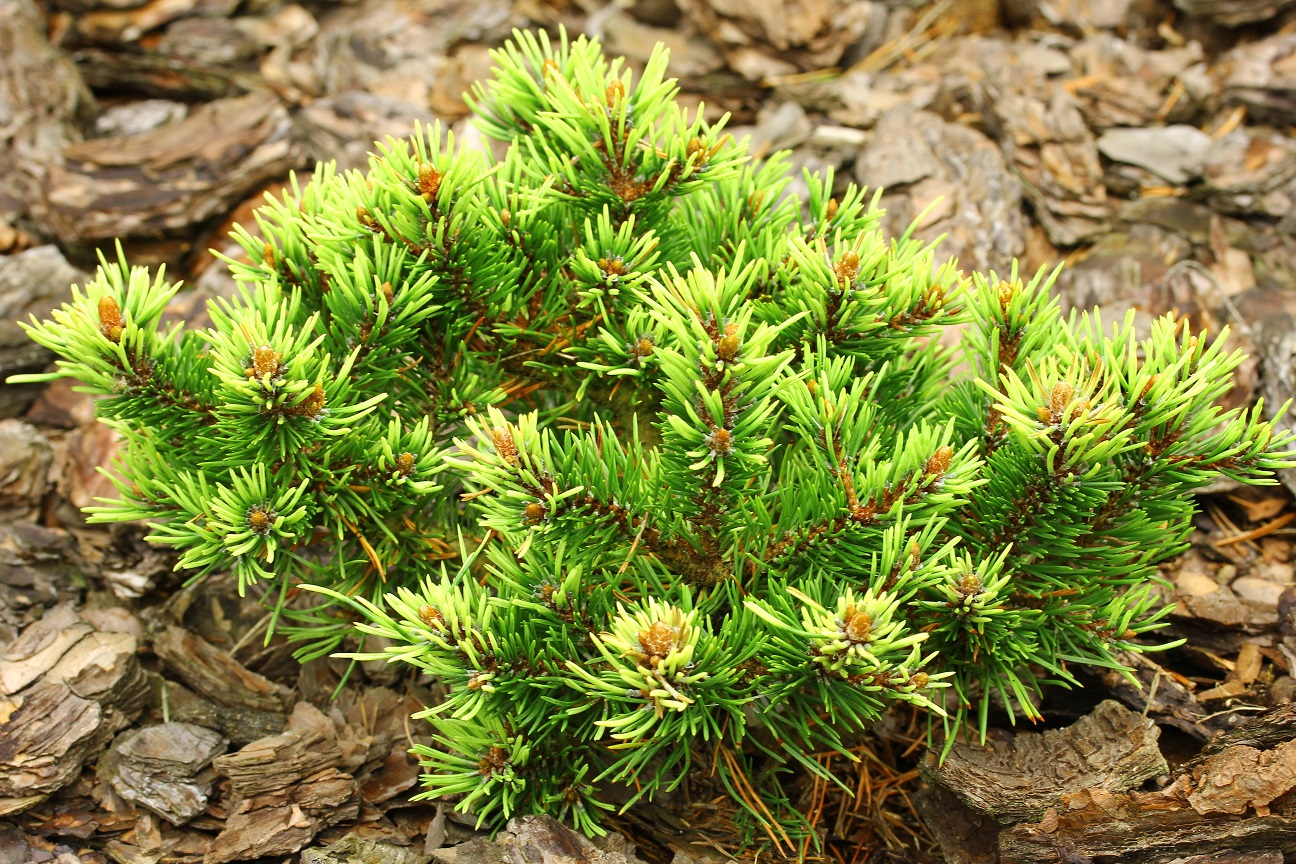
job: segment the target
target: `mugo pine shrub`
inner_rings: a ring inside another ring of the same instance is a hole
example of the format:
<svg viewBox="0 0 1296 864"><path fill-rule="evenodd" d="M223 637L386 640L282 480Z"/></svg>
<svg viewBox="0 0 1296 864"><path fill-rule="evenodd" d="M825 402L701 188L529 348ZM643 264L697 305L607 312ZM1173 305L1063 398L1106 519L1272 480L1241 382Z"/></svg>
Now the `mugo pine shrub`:
<svg viewBox="0 0 1296 864"><path fill-rule="evenodd" d="M176 331L158 323L177 285L112 262L31 336L63 356L55 376L79 379L125 444L114 474L120 498L91 511L97 521L149 519L152 541L176 547L187 572L232 571L241 588L256 587L307 657L337 650L362 611L361 631L391 640L383 655L438 677L449 695L427 711L436 744L422 749L428 795L450 794L491 825L515 813L551 812L595 833L613 785L634 801L679 784L693 769L716 779L780 842L794 826L778 777L786 767L825 773L811 754L839 749L894 701L925 707L948 734L966 722L984 732L991 699L1029 717L1041 682L1070 682L1073 664L1113 667L1166 613L1150 587L1157 564L1184 547L1196 488L1220 475L1255 482L1289 460L1291 440L1252 411L1215 408L1242 357L1166 318L1140 341L1128 316L1108 327L1096 314L1064 318L1049 293L1052 275L967 275L911 236L883 237L877 199L854 187L832 198L833 176L806 176L807 199L792 196L783 155L756 164L719 127L684 115L659 50L636 80L594 42L523 34L496 54L496 78L471 96L480 132L509 146L500 162L433 129L381 146L366 175L320 166L309 183L259 211L257 232L237 230L247 257L230 262L243 293L212 305L210 329Z"/></svg>

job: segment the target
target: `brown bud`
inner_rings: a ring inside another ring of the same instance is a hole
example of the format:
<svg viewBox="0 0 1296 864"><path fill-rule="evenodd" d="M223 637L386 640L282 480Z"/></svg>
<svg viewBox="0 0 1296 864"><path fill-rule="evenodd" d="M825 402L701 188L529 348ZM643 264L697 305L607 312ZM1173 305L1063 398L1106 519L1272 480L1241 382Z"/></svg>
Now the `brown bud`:
<svg viewBox="0 0 1296 864"><path fill-rule="evenodd" d="M965 574L959 577L955 587L958 593L966 597L969 597L981 593L983 586L979 577L974 574Z"/></svg>
<svg viewBox="0 0 1296 864"><path fill-rule="evenodd" d="M927 460L924 471L928 475L943 475L948 469L952 461L953 451L949 445L943 445Z"/></svg>
<svg viewBox="0 0 1296 864"><path fill-rule="evenodd" d="M551 58L547 58L542 65L542 77L547 81L553 76L561 76L561 70L557 63Z"/></svg>
<svg viewBox="0 0 1296 864"><path fill-rule="evenodd" d="M740 341L738 337L735 333L729 333L720 339L717 348L717 353L720 360L727 362L733 360L739 351L740 345Z"/></svg>
<svg viewBox="0 0 1296 864"><path fill-rule="evenodd" d="M439 191L442 175L432 166L428 164L420 164L418 172L418 179L417 184L419 193L429 204L435 199Z"/></svg>
<svg viewBox="0 0 1296 864"><path fill-rule="evenodd" d="M326 403L326 395L323 386L317 383L310 393L303 401L289 409L288 413L293 416L304 417L313 420L318 418L324 411Z"/></svg>
<svg viewBox="0 0 1296 864"><path fill-rule="evenodd" d="M501 223L506 230L511 226L511 212L507 209L501 209L500 212Z"/></svg>
<svg viewBox="0 0 1296 864"><path fill-rule="evenodd" d="M422 623L430 628L439 629L444 625L444 618L440 612L433 606L425 604L419 608L418 613L419 618Z"/></svg>
<svg viewBox="0 0 1296 864"><path fill-rule="evenodd" d="M100 321L99 330L110 342L119 343L124 330L123 320L118 302L114 297L104 294L98 302L98 310Z"/></svg>
<svg viewBox="0 0 1296 864"><path fill-rule="evenodd" d="M540 523L544 520L546 514L546 510L543 504L534 501L528 503L525 508L525 522L530 525L536 525Z"/></svg>
<svg viewBox="0 0 1296 864"><path fill-rule="evenodd" d="M1055 384L1051 391L1049 408L1054 416L1060 418L1068 405L1071 401L1074 395L1074 388L1068 383L1064 381L1060 381Z"/></svg>
<svg viewBox="0 0 1296 864"><path fill-rule="evenodd" d="M910 678L910 684L917 689L922 689L928 686L930 679L927 673L921 672L916 672Z"/></svg>
<svg viewBox="0 0 1296 864"><path fill-rule="evenodd" d="M356 208L356 214L358 219L362 225L371 230L375 230L377 225L376 221L365 207L361 206Z"/></svg>
<svg viewBox="0 0 1296 864"><path fill-rule="evenodd" d="M246 512L246 522L249 528L258 534L265 535L270 532L277 516L263 505L257 505Z"/></svg>
<svg viewBox="0 0 1296 864"><path fill-rule="evenodd" d="M997 287L997 298L1002 312L1006 314L1012 301L1016 294L1015 286L1006 281L1001 281Z"/></svg>
<svg viewBox="0 0 1296 864"><path fill-rule="evenodd" d="M852 643L865 643L871 634L872 624L871 618L863 611L852 611L845 622L845 634Z"/></svg>
<svg viewBox="0 0 1296 864"><path fill-rule="evenodd" d="M415 455L407 451L400 454L395 461L395 467L397 472L403 476L408 476L414 472L416 465L416 460Z"/></svg>
<svg viewBox="0 0 1296 864"><path fill-rule="evenodd" d="M1158 375L1152 375L1144 386L1140 394L1139 399L1146 399L1150 391L1155 385L1158 379Z"/></svg>
<svg viewBox="0 0 1296 864"><path fill-rule="evenodd" d="M853 284L854 280L858 275L860 268L860 262L858 254L853 251L847 251L835 265L834 270L838 283L847 286Z"/></svg>
<svg viewBox="0 0 1296 864"><path fill-rule="evenodd" d="M607 87L605 91L605 99L606 105L610 108L614 107L625 97L625 90L624 86L620 80L613 80Z"/></svg>
<svg viewBox="0 0 1296 864"><path fill-rule="evenodd" d="M390 282L384 282L380 287L380 291L389 307L392 303L394 298L394 293L393 288Z"/></svg>
<svg viewBox="0 0 1296 864"><path fill-rule="evenodd" d="M506 427L495 427L491 432L492 441L495 451L509 466L517 464L519 454L511 431Z"/></svg>
<svg viewBox="0 0 1296 864"><path fill-rule="evenodd" d="M675 643L675 628L662 621L657 621L647 630L639 630L638 637L645 654L652 658L663 658L668 656Z"/></svg>
<svg viewBox="0 0 1296 864"><path fill-rule="evenodd" d="M601 270L607 275L612 275L619 276L624 275L625 271L624 260L620 257L615 257L610 259L600 258L598 263Z"/></svg>
<svg viewBox="0 0 1296 864"><path fill-rule="evenodd" d="M839 208L839 204L836 198L830 198L830 199L826 206L824 216L825 220L832 220L837 216Z"/></svg>
<svg viewBox="0 0 1296 864"><path fill-rule="evenodd" d="M249 376L265 382L278 376L281 370L281 355L268 345L263 345L253 349Z"/></svg>
<svg viewBox="0 0 1296 864"><path fill-rule="evenodd" d="M263 262L271 266L275 266L276 262L275 250L273 245L267 241L263 247Z"/></svg>
<svg viewBox="0 0 1296 864"><path fill-rule="evenodd" d="M639 357L646 357L652 355L654 349L654 345L651 339L647 337L641 337L636 343L634 347L634 353Z"/></svg>
<svg viewBox="0 0 1296 864"><path fill-rule="evenodd" d="M806 385L808 389L812 396L817 393L817 382L813 380L807 380Z"/></svg>
<svg viewBox="0 0 1296 864"><path fill-rule="evenodd" d="M732 434L726 429L718 428L708 437L706 442L711 450L718 455L725 455L732 451Z"/></svg>
<svg viewBox="0 0 1296 864"><path fill-rule="evenodd" d="M492 747L484 757L479 762L478 770L480 775L485 776L489 776L498 770L502 770L508 765L508 752L504 748L498 747Z"/></svg>

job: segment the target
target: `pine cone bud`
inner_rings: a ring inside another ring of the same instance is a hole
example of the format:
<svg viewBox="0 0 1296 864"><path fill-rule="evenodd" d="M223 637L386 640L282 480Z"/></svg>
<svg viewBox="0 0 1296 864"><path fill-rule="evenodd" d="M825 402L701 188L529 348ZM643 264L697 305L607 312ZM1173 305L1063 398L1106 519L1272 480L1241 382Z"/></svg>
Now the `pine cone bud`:
<svg viewBox="0 0 1296 864"><path fill-rule="evenodd" d="M652 624L648 630L641 630L638 634L639 642L649 659L658 659L668 656L675 643L675 629L663 621L657 621Z"/></svg>
<svg viewBox="0 0 1296 864"><path fill-rule="evenodd" d="M98 310L100 321L99 330L110 342L119 343L124 330L123 322L119 304L115 298L105 294L98 302Z"/></svg>

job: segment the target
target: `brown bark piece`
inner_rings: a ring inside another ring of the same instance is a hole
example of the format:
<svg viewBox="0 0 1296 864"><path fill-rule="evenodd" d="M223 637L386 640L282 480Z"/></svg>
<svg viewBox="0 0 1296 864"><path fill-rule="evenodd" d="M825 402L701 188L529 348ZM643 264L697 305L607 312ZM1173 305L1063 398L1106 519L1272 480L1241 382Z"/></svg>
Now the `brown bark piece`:
<svg viewBox="0 0 1296 864"><path fill-rule="evenodd" d="M20 637L12 643L0 658L0 694L13 695L34 682L54 666L62 656L93 629L79 618L70 606L59 606L49 612L40 620L25 629Z"/></svg>
<svg viewBox="0 0 1296 864"><path fill-rule="evenodd" d="M1195 759L1185 765L1183 770L1191 770L1203 761L1232 747L1241 745L1261 749L1270 749L1296 738L1296 703L1283 703L1255 716L1244 724L1215 735L1202 750Z"/></svg>
<svg viewBox="0 0 1296 864"><path fill-rule="evenodd" d="M925 785L913 795L915 808L939 846L947 864L998 864L997 839L1001 826L988 816L974 811L968 807L952 792L940 786Z"/></svg>
<svg viewBox="0 0 1296 864"><path fill-rule="evenodd" d="M1246 106L1249 116L1264 121L1286 124L1296 121L1296 45L1296 33L1280 32L1265 39L1242 44L1225 55L1219 67L1225 76L1225 102Z"/></svg>
<svg viewBox="0 0 1296 864"><path fill-rule="evenodd" d="M342 755L335 738L314 730L293 730L253 742L236 752L217 758L213 764L218 772L230 778L232 788L240 794L250 796L287 786L300 779L339 764Z"/></svg>
<svg viewBox="0 0 1296 864"><path fill-rule="evenodd" d="M291 136L291 119L275 97L262 92L211 102L193 111L185 120L134 136L91 140L66 148L67 165L50 173L46 205L37 216L48 228L68 242L125 237L157 236L187 228L226 212L250 192L302 164Z"/></svg>
<svg viewBox="0 0 1296 864"><path fill-rule="evenodd" d="M996 46L984 54L985 75L975 86L978 102L1007 156L1022 179L1023 190L1035 206L1037 217L1053 245L1072 245L1097 236L1105 230L1108 217L1107 195L1095 137L1086 125L1075 99L1061 85Z"/></svg>
<svg viewBox="0 0 1296 864"><path fill-rule="evenodd" d="M254 73L193 62L187 58L153 53L130 53L86 47L75 54L80 69L87 83L95 88L118 89L143 96L174 99L178 98L211 100L250 91L260 83Z"/></svg>
<svg viewBox="0 0 1296 864"><path fill-rule="evenodd" d="M359 790L353 778L334 769L325 770L289 787L240 800L230 813L223 831L217 837L203 860L205 864L222 864L232 861L295 853L303 847L323 828L356 818L359 812Z"/></svg>
<svg viewBox="0 0 1296 864"><path fill-rule="evenodd" d="M1272 814L1268 816L1216 814L1204 817L1190 806L1179 787L1160 791L1119 793L1102 790L1086 790L1067 797L1064 807L1049 811L1039 823L1023 824L1004 829L999 838L1000 864L1047 864L1089 860L1103 855L1106 860L1137 861L1147 864L1167 864L1177 858L1210 854L1226 849L1238 852L1296 851L1296 813Z"/></svg>
<svg viewBox="0 0 1296 864"><path fill-rule="evenodd" d="M99 703L76 696L62 681L38 682L1 705L8 704L16 708L0 726L0 797L30 796L59 789L77 775L85 758L99 751L121 726L108 722Z"/></svg>
<svg viewBox="0 0 1296 864"><path fill-rule="evenodd" d="M121 711L132 717L136 716L142 711L147 699L147 682L143 671L138 662L136 638L127 633L113 633L93 632L81 639L46 673L45 680L63 681L79 697L98 701L110 710Z"/></svg>
<svg viewBox="0 0 1296 864"><path fill-rule="evenodd" d="M282 712L284 705L277 686L266 678L248 670L227 654L203 639L175 625L170 625L155 638L153 647L156 654L186 683L200 694L222 704L270 712Z"/></svg>
<svg viewBox="0 0 1296 864"><path fill-rule="evenodd" d="M1153 722L1108 699L1092 712L1066 729L1017 734L1008 742L991 741L985 747L957 743L942 765L930 752L920 769L927 781L952 791L973 810L1007 823L1039 818L1049 807L1057 806L1065 795L1085 789L1126 790L1169 770L1157 746L1160 731Z"/></svg>
<svg viewBox="0 0 1296 864"><path fill-rule="evenodd" d="M221 705L196 694L183 686L155 675L152 684L156 691L154 698L155 707L159 709L165 704L167 715L174 721L188 723L216 730L229 739L234 745L242 746L262 738L278 734L284 729L286 719L283 713L257 710L242 707Z"/></svg>
<svg viewBox="0 0 1296 864"><path fill-rule="evenodd" d="M1201 814L1225 813L1239 815L1253 809L1261 816L1268 815L1270 803L1296 786L1296 740L1290 740L1272 750L1264 751L1243 745L1236 745L1206 759L1191 772L1194 789L1187 797L1193 808Z"/></svg>
<svg viewBox="0 0 1296 864"><path fill-rule="evenodd" d="M68 606L57 606L30 627L6 650L0 669L0 702L0 798L22 798L28 803L10 805L16 811L36 802L32 798L58 789L79 775L84 760L100 751L116 732L130 724L141 713L147 698L147 684L136 655L137 640L128 633L96 633Z"/></svg>
<svg viewBox="0 0 1296 864"><path fill-rule="evenodd" d="M94 111L94 102L72 61L48 42L43 14L32 0L0 0L0 152L7 154L0 162L0 213L24 210L25 201L35 193L50 166L58 161L66 143L79 139L78 123Z"/></svg>
<svg viewBox="0 0 1296 864"><path fill-rule="evenodd" d="M1144 655L1124 652L1117 655L1117 659L1129 668L1138 682L1138 687L1114 669L1102 674L1102 686L1115 697L1128 706L1203 741L1209 739L1211 735L1228 728L1228 715L1211 718L1188 687L1175 676Z"/></svg>

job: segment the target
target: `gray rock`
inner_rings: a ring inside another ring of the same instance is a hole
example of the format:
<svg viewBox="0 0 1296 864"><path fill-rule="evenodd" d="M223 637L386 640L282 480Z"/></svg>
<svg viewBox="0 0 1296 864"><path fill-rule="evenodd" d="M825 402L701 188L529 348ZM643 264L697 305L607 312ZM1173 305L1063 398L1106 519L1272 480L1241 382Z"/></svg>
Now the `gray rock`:
<svg viewBox="0 0 1296 864"><path fill-rule="evenodd" d="M165 723L126 732L116 739L107 754L100 758L98 776L109 783L119 795L148 809L175 825L184 824L205 810L215 774L198 775L215 757L223 753L228 743L224 737L209 729L182 723Z"/></svg>
<svg viewBox="0 0 1296 864"><path fill-rule="evenodd" d="M1289 185L1296 180L1296 146L1287 135L1274 130L1243 126L1214 141L1202 156L1201 171L1205 186L1204 191L1211 206L1225 213L1256 214L1278 218L1286 216L1293 207L1293 192Z"/></svg>
<svg viewBox="0 0 1296 864"><path fill-rule="evenodd" d="M0 256L0 384L13 374L40 372L53 360L54 353L32 341L17 323L31 318L46 319L64 298L70 297L69 289L72 284L85 282L86 274L69 264L57 247L51 245L33 248L12 256ZM13 417L22 414L38 395L42 385L7 385L0 388L0 418Z"/></svg>
<svg viewBox="0 0 1296 864"><path fill-rule="evenodd" d="M882 117L855 165L855 179L863 185L884 187L885 229L898 236L927 207L938 201L914 235L925 240L946 234L937 258L956 257L962 266L973 269L1006 271L1013 258L1024 253L1027 226L1022 210L1022 193L1019 181L1011 174L999 149L981 133L961 125L948 123L934 114L897 108Z"/></svg>
<svg viewBox="0 0 1296 864"><path fill-rule="evenodd" d="M26 210L26 202L36 195L47 170L60 162L64 147L80 138L80 126L94 113L94 101L74 62L47 40L44 15L31 0L0 0L0 153L6 154L0 161L0 212Z"/></svg>
<svg viewBox="0 0 1296 864"><path fill-rule="evenodd" d="M1175 0L1175 6L1191 16L1205 19L1226 27L1234 27L1271 19L1284 10L1296 5L1296 0Z"/></svg>
<svg viewBox="0 0 1296 864"><path fill-rule="evenodd" d="M98 136L105 137L137 135L183 119L188 115L188 106L184 103L161 99L145 99L129 102L108 108L96 119L95 131Z"/></svg>
<svg viewBox="0 0 1296 864"><path fill-rule="evenodd" d="M1284 590L1284 586L1269 580L1253 576L1244 576L1233 580L1230 586L1236 595L1242 600L1269 608L1276 608L1280 597Z"/></svg>
<svg viewBox="0 0 1296 864"><path fill-rule="evenodd" d="M336 161L340 169L361 168L367 164L369 154L375 151L374 142L383 140L388 136L406 138L412 133L416 123L430 124L437 119L431 112L410 103L359 90L351 90L338 95L316 100L295 114L293 134L307 154L318 161Z"/></svg>
<svg viewBox="0 0 1296 864"><path fill-rule="evenodd" d="M796 147L809 139L813 130L813 126L801 105L788 101L773 107L768 106L760 112L756 126L751 132L750 150L758 156Z"/></svg>
<svg viewBox="0 0 1296 864"><path fill-rule="evenodd" d="M1221 60L1219 66L1224 79L1224 98L1226 102L1246 106L1249 119L1278 124L1296 124L1296 33L1286 32L1259 41L1247 43L1227 53Z"/></svg>
<svg viewBox="0 0 1296 864"><path fill-rule="evenodd" d="M1211 137L1199 129L1184 124L1158 128L1119 128L1107 130L1097 141L1098 150L1109 159L1144 168L1173 184L1183 184L1193 177L1199 175L1202 158L1212 143Z"/></svg>
<svg viewBox="0 0 1296 864"><path fill-rule="evenodd" d="M481 838L433 851L433 859L444 864L640 864L632 845L614 842L597 845L551 817L527 815L510 819L506 828L491 841Z"/></svg>
<svg viewBox="0 0 1296 864"><path fill-rule="evenodd" d="M373 840L363 839L355 835L349 835L326 847L306 849L301 852L301 864L424 864L431 860L431 855L421 853L410 847L404 847Z"/></svg>
<svg viewBox="0 0 1296 864"><path fill-rule="evenodd" d="M45 491L52 453L49 441L39 430L27 423L14 419L0 420L0 506L10 507L33 508L38 504Z"/></svg>

